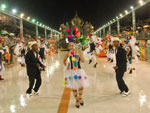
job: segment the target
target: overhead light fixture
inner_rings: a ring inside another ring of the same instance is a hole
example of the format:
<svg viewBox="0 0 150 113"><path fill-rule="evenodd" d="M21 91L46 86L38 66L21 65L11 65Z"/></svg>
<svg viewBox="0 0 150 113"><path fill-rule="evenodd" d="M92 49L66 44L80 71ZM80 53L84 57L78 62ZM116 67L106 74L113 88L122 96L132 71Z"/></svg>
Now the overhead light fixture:
<svg viewBox="0 0 150 113"><path fill-rule="evenodd" d="M130 7L133 11L134 7L133 6Z"/></svg>
<svg viewBox="0 0 150 113"><path fill-rule="evenodd" d="M42 23L40 23L40 26L42 26Z"/></svg>
<svg viewBox="0 0 150 113"><path fill-rule="evenodd" d="M21 12L20 17L23 18L24 16L23 12L22 14Z"/></svg>
<svg viewBox="0 0 150 113"><path fill-rule="evenodd" d="M32 19L32 21L34 24L36 20L34 19Z"/></svg>
<svg viewBox="0 0 150 113"><path fill-rule="evenodd" d="M122 13L121 15L120 13L120 17L123 17Z"/></svg>
<svg viewBox="0 0 150 113"><path fill-rule="evenodd" d="M6 9L6 5L4 4L2 4L1 7L2 10L5 10Z"/></svg>
<svg viewBox="0 0 150 113"><path fill-rule="evenodd" d="M15 14L17 13L17 10L16 9L12 9L12 13Z"/></svg>
<svg viewBox="0 0 150 113"><path fill-rule="evenodd" d="M30 19L30 17L27 17L28 22Z"/></svg>
<svg viewBox="0 0 150 113"><path fill-rule="evenodd" d="M141 0L139 1L140 5L143 5L144 4L143 0Z"/></svg>

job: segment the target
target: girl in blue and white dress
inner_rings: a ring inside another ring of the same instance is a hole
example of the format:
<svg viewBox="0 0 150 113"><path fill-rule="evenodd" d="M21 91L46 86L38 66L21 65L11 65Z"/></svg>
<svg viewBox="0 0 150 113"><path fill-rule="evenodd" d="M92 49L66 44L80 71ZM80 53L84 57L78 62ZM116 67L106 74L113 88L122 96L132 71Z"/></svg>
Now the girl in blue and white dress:
<svg viewBox="0 0 150 113"><path fill-rule="evenodd" d="M68 46L70 50L70 51L66 53L64 58L65 72L65 83L66 87L71 88L73 92L74 96L76 100L76 107L79 108L81 104L82 107L84 104L82 97L84 88L88 87L89 86L89 82L87 76L85 72L81 67L80 62L84 63L84 59L83 52L81 51L76 49L76 46L74 42L70 42ZM68 63L67 61L68 59Z"/></svg>

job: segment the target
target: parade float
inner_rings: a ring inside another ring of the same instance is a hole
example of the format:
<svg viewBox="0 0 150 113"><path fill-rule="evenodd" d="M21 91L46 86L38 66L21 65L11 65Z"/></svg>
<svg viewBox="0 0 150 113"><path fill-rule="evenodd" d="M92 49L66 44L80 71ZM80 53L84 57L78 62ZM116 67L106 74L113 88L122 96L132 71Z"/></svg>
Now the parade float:
<svg viewBox="0 0 150 113"><path fill-rule="evenodd" d="M77 41L81 43L83 48L84 48L85 45L87 45L87 38L89 34L94 32L94 28L92 24L91 23L86 21L86 22L78 16L77 12L76 11L75 17L73 19L72 18L70 22L66 22L66 24L61 24L60 27L60 32L61 32L59 44L60 50L67 50L67 43L73 38L71 37L75 37L77 40Z"/></svg>

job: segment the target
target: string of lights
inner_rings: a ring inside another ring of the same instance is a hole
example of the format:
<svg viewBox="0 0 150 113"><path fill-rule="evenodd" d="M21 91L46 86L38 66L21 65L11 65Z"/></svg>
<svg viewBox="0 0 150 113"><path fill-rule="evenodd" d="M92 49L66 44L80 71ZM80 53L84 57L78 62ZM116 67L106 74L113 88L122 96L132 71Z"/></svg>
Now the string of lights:
<svg viewBox="0 0 150 113"><path fill-rule="evenodd" d="M60 32L54 29L53 29L50 27L46 25L44 25L44 24L39 22L34 18L30 19L32 18L28 16L26 18L24 13L20 13L19 15L19 11L18 13L17 9L15 9L15 8L11 10L7 10L7 8L8 8L6 4L0 4L0 12L7 15L17 19L21 19L28 22L37 26L45 29L48 30L52 31L58 34L60 34Z"/></svg>
<svg viewBox="0 0 150 113"><path fill-rule="evenodd" d="M133 27L133 32L135 32L135 26L136 28L135 23L135 10L136 10L140 8L149 3L150 3L150 0L139 0L139 5L135 6L137 7L132 6L131 5L130 10L125 10L124 13L120 13L119 16L117 16L113 19L108 22L107 23L96 30L95 33L100 32L101 32L101 30L106 28L110 26L116 22L118 23L116 24L119 24L118 21L128 15L132 13ZM118 34L120 30L119 29L119 25L117 25L118 30Z"/></svg>

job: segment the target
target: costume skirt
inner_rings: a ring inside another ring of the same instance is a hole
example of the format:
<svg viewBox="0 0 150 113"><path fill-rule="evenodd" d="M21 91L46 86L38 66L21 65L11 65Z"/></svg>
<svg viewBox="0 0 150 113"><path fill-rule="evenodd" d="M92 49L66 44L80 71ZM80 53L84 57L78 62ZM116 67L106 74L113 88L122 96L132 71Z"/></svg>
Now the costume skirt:
<svg viewBox="0 0 150 113"><path fill-rule="evenodd" d="M65 75L66 87L70 88L76 90L74 89L85 88L89 86L89 84L88 78L84 70L82 69L77 69L76 71L72 70L67 70L66 68L65 73Z"/></svg>

